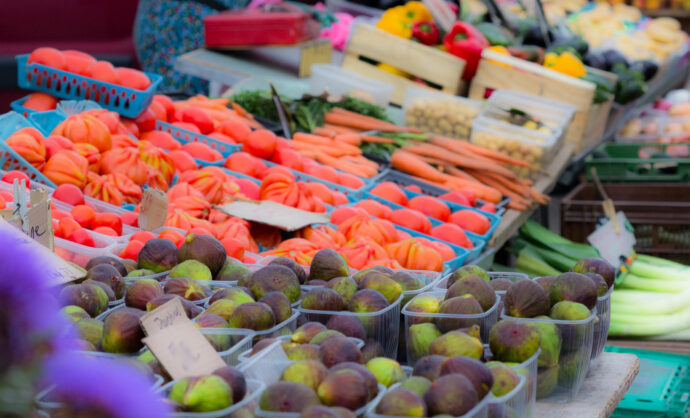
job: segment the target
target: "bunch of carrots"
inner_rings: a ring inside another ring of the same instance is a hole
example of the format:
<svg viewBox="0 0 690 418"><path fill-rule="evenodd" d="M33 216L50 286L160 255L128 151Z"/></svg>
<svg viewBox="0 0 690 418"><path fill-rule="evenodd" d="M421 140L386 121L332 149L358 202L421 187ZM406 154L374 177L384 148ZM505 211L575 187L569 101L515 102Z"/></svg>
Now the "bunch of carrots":
<svg viewBox="0 0 690 418"><path fill-rule="evenodd" d="M529 163L464 141L430 134L428 142L409 140L401 147L395 150L390 161L394 168L419 178L427 182L450 190L468 188L474 190L479 198L492 203L498 203L504 195L511 198L508 208L519 210L526 210L535 203L546 204L549 198L531 188L532 181L520 179L505 166L522 166L529 167ZM379 136L365 135L361 133L368 131L401 132L420 132L412 128L399 126L338 108L324 115L325 125L314 130L314 134L329 138L332 143L348 141L354 147L364 142L395 144L395 140Z"/></svg>

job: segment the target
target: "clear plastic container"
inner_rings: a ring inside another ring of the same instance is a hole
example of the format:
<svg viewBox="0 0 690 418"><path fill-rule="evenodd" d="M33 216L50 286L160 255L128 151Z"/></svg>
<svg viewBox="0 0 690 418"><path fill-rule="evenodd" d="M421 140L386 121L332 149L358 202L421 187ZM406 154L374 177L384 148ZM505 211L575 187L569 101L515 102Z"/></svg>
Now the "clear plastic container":
<svg viewBox="0 0 690 418"><path fill-rule="evenodd" d="M57 237L54 238L54 253L66 261L71 262L81 267L85 267L86 265L92 258L100 256L108 255L108 245L97 237L93 236L97 246L102 244L102 247L90 247L82 245Z"/></svg>
<svg viewBox="0 0 690 418"><path fill-rule="evenodd" d="M252 356L251 351L252 353L252 348L250 347L239 354L238 359L241 362L245 362L249 360ZM361 350L364 345L364 341L357 338L351 337L346 337L355 343L360 350ZM291 343L291 335L284 335L276 339L282 343Z"/></svg>
<svg viewBox="0 0 690 418"><path fill-rule="evenodd" d="M259 398L265 387L262 382L251 378L246 378L247 392L243 400L227 408L218 411L208 412L174 412L170 414L171 417L198 418L218 418L231 416L238 413L238 416L251 416L251 412L257 407ZM160 392L167 397L177 381L172 381L160 388ZM245 411L245 414L240 415L240 411Z"/></svg>
<svg viewBox="0 0 690 418"><path fill-rule="evenodd" d="M613 285L604 296L598 298L597 301L596 308L598 320L594 325L593 338L593 345L588 375L593 374L598 366L600 357L604 351L607 339L610 324L611 302L611 295L614 289Z"/></svg>
<svg viewBox="0 0 690 418"><path fill-rule="evenodd" d="M224 328L220 333L218 328L200 328L201 333L210 341L221 357L228 365L237 366L240 362L239 355L249 349L251 349L254 333L246 330L239 330L235 333L228 333ZM218 348L224 348L229 346L229 348L219 351Z"/></svg>
<svg viewBox="0 0 690 418"><path fill-rule="evenodd" d="M429 132L449 137L467 140L469 138L473 120L481 113L483 106L482 102L427 89L412 87L407 87L403 109L405 125Z"/></svg>
<svg viewBox="0 0 690 418"><path fill-rule="evenodd" d="M513 282L522 280L529 279L528 275L523 273L503 272L487 272L491 280L501 278L507 279ZM436 284L434 288L438 290L447 290L447 283L450 273L439 280ZM496 291L496 295L501 295L505 294L505 291Z"/></svg>
<svg viewBox="0 0 690 418"><path fill-rule="evenodd" d="M476 406L465 414L457 418L485 418L488 416L489 406L491 399L491 395L487 394ZM380 415L375 412L380 401L384 394L380 392L376 399L371 402L366 412L366 417L369 418L406 418L386 415ZM388 390L394 389L398 385L393 385ZM517 415L515 417L519 418L521 416Z"/></svg>
<svg viewBox="0 0 690 418"><path fill-rule="evenodd" d="M426 292L434 288L439 280L443 277L442 273L433 271L421 270L402 270L412 275L424 283L424 286L416 290L402 291L403 298L401 302L403 306L416 295Z"/></svg>
<svg viewBox="0 0 690 418"><path fill-rule="evenodd" d="M216 329L221 333L232 335L245 332L244 333L253 335L253 339L254 343L262 339L279 337L285 335L291 335L297 327L297 321L301 313L293 309L293 313L291 317L269 329L258 331L248 329L234 328L222 328Z"/></svg>
<svg viewBox="0 0 690 418"><path fill-rule="evenodd" d="M537 386L538 368L538 358L541 353L541 348L534 355L520 364L509 366L520 375L526 378L526 388L524 393L526 406L526 417L533 417L535 413Z"/></svg>
<svg viewBox="0 0 690 418"><path fill-rule="evenodd" d="M287 357L283 349L280 341L276 341L267 347L250 357L242 361L238 367L248 378L255 379L269 385L279 381L283 371L287 365L293 363Z"/></svg>
<svg viewBox="0 0 690 418"><path fill-rule="evenodd" d="M589 317L583 320L574 321L532 318L516 318L503 314L502 318L535 324L542 323L556 325L560 332L562 342L557 365L539 367L537 373L537 387L536 391L537 399L547 399L551 402L570 402L577 396L588 371L592 351L594 324L597 313L595 308Z"/></svg>
<svg viewBox="0 0 690 418"><path fill-rule="evenodd" d="M326 11L333 13L346 13L355 17L372 18L378 18L383 14L383 10L343 0L326 0Z"/></svg>
<svg viewBox="0 0 690 418"><path fill-rule="evenodd" d="M501 397L497 397L490 395L488 409L490 418L526 417L527 417L528 401L528 388L527 379L523 376L519 376L519 383L511 392Z"/></svg>
<svg viewBox="0 0 690 418"><path fill-rule="evenodd" d="M386 391L386 387L380 383L377 388L379 388L377 396L372 400L368 403L362 407L352 412L358 417L369 416L368 411L372 409L374 405L378 404L378 403ZM255 415L260 417L271 418L299 418L300 413L281 412L264 411L257 407L255 411Z"/></svg>
<svg viewBox="0 0 690 418"><path fill-rule="evenodd" d="M507 166L521 178L528 178L533 177L540 173L551 160L562 144L562 130L556 127L551 134L542 133L534 130L521 127L482 116L478 116L473 122L470 142L491 150L501 152L515 158L528 162L531 167Z"/></svg>
<svg viewBox="0 0 690 418"><path fill-rule="evenodd" d="M504 119L503 112L495 113L495 106L507 110L515 108L525 112L543 122L548 126L554 126L560 128L561 132L566 132L574 116L576 109L573 105L564 102L524 93L508 90L495 90L488 99L483 115L489 117L492 115L498 116L499 120Z"/></svg>
<svg viewBox="0 0 690 418"><path fill-rule="evenodd" d="M403 307L402 312L404 316L405 320L404 324L405 328L405 341L409 340L409 327L418 323L436 321L442 319L455 320L452 325L457 329L470 327L477 324L480 328L480 334L482 341L488 341L489 331L493 325L497 322L499 314L498 307L500 303L500 299L498 296L493 306L484 313L468 315L454 314L429 313L415 312L408 310L409 304L413 302L414 298ZM423 357L427 353L412 353L408 348L407 353L407 364L414 365L419 358ZM431 296L435 298L440 302L444 301L446 290L435 290L422 294L425 296Z"/></svg>
<svg viewBox="0 0 690 418"><path fill-rule="evenodd" d="M314 321L326 324L331 317L336 316L344 316L353 317L359 319L363 324L367 333L364 350L370 349L378 356L383 356L392 358L396 358L398 346L398 341L400 321L400 307L403 296L401 295L398 299L387 307L377 312L365 313L358 313L346 311L325 311L305 309L300 305L297 309L302 315L304 322Z"/></svg>
<svg viewBox="0 0 690 418"><path fill-rule="evenodd" d="M384 107L388 106L391 95L394 89L393 86L387 83L365 77L331 64L314 64L311 68L310 86L309 89L310 94L318 96L326 92L331 96L349 96L355 98Z"/></svg>

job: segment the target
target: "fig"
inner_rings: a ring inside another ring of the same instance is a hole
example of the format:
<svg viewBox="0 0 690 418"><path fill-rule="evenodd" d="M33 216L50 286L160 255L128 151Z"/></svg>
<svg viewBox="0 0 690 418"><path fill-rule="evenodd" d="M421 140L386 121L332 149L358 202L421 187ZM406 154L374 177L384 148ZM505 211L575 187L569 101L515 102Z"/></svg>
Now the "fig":
<svg viewBox="0 0 690 418"><path fill-rule="evenodd" d="M487 311L496 303L496 295L493 287L485 280L479 276L470 274L459 279L446 291L445 299L447 300L467 294L472 295L479 304L483 311Z"/></svg>
<svg viewBox="0 0 690 418"><path fill-rule="evenodd" d="M490 281L490 277L486 271L480 267L475 265L466 265L459 268L452 273L448 278L446 282L446 289L450 288L455 282L457 280L468 275L476 275L488 282Z"/></svg>
<svg viewBox="0 0 690 418"><path fill-rule="evenodd" d="M220 377L225 380L227 384L231 387L233 404L237 403L244 399L246 392L246 381L244 375L237 368L230 366L224 366L214 371L213 374Z"/></svg>
<svg viewBox="0 0 690 418"><path fill-rule="evenodd" d="M95 265L87 271L86 280L91 280L103 283L110 287L114 294L116 300L123 296L125 289L125 283L118 269L114 265L104 263Z"/></svg>
<svg viewBox="0 0 690 418"><path fill-rule="evenodd" d="M113 257L107 256L98 256L89 260L84 268L88 271L91 270L94 266L104 264L110 265L114 267L122 277L128 274L126 267L121 260Z"/></svg>
<svg viewBox="0 0 690 418"><path fill-rule="evenodd" d="M557 365L552 367L548 367L538 368L537 379L536 398L539 399L547 397L553 393L556 388L558 384L559 374L559 366Z"/></svg>
<svg viewBox="0 0 690 418"><path fill-rule="evenodd" d="M423 397L411 390L399 387L391 390L384 395L379 402L376 408L376 413L382 415L416 417L426 417L428 412Z"/></svg>
<svg viewBox="0 0 690 418"><path fill-rule="evenodd" d="M493 379L493 384L491 388L491 391L495 397L501 397L506 395L513 391L518 386L520 381L517 373L510 367L501 362L496 361L492 361L485 364L489 370Z"/></svg>
<svg viewBox="0 0 690 418"><path fill-rule="evenodd" d="M128 274L133 271L137 269L137 263L135 260L127 259L122 259L121 261L123 265L124 265L126 270L126 274Z"/></svg>
<svg viewBox="0 0 690 418"><path fill-rule="evenodd" d="M90 318L85 318L76 322L76 330L79 337L80 338L92 344L96 347L98 346L103 336L103 328L104 326L102 322L98 320Z"/></svg>
<svg viewBox="0 0 690 418"><path fill-rule="evenodd" d="M269 292L274 291L279 291L283 293L287 296L291 303L298 301L301 295L300 285L296 276L292 270L286 267L279 265L270 265L262 268L253 273L249 281L249 288L252 292L255 298L259 299Z"/></svg>
<svg viewBox="0 0 690 418"><path fill-rule="evenodd" d="M458 356L465 356L477 359L480 359L484 351L483 346L480 340L465 333L460 331L450 331L433 341L429 348L429 353L433 355L439 355L447 357Z"/></svg>
<svg viewBox="0 0 690 418"><path fill-rule="evenodd" d="M137 268L150 270L155 273L159 273L171 270L178 262L178 249L176 245L167 239L162 239L154 238L146 242L140 251L137 257Z"/></svg>
<svg viewBox="0 0 690 418"><path fill-rule="evenodd" d="M365 381L359 373L353 370L345 369L327 373L328 374L318 387L317 392L320 399L325 405L332 406L340 406L351 410L355 410L365 406L369 399L369 392Z"/></svg>
<svg viewBox="0 0 690 418"><path fill-rule="evenodd" d="M398 283L391 279L380 275L376 275L367 278L361 282L360 287L362 289L371 289L379 291L387 300L389 305L390 304L394 303L400 296L402 292L402 287Z"/></svg>
<svg viewBox="0 0 690 418"><path fill-rule="evenodd" d="M301 302L302 308L311 310L328 311L341 311L346 307L343 299L337 291L326 287L317 287L308 291L304 296Z"/></svg>
<svg viewBox="0 0 690 418"><path fill-rule="evenodd" d="M352 312L364 313L375 312L385 309L389 304L387 299L379 291L372 289L364 289L356 292L350 301L349 306L349 310Z"/></svg>
<svg viewBox="0 0 690 418"><path fill-rule="evenodd" d="M307 275L303 267L291 259L286 257L278 257L270 261L269 265L278 265L286 267L292 270L298 279L300 284L304 284L307 280Z"/></svg>
<svg viewBox="0 0 690 418"><path fill-rule="evenodd" d="M306 409L300 414L299 418L356 418L356 415L349 410L344 408L338 407L315 406L311 406Z"/></svg>
<svg viewBox="0 0 690 418"><path fill-rule="evenodd" d="M445 300L440 306L439 313L446 315L475 315L483 313L482 308L475 298L469 294ZM441 332L446 332L470 326L477 322L477 318L439 317L435 321Z"/></svg>
<svg viewBox="0 0 690 418"><path fill-rule="evenodd" d="M205 280L210 281L213 277L208 267L204 264L196 260L190 259L192 260L186 260L181 262L171 269L168 275L169 278L180 277L188 277L197 280Z"/></svg>
<svg viewBox="0 0 690 418"><path fill-rule="evenodd" d="M66 317L70 321L75 323L82 319L86 318L90 318L89 314L85 310L79 306L73 305L67 305L60 309L60 313Z"/></svg>
<svg viewBox="0 0 690 418"><path fill-rule="evenodd" d="M583 273L594 282L597 287L597 294L599 298L605 296L609 289L608 285L604 278L600 274L588 272L589 273Z"/></svg>
<svg viewBox="0 0 690 418"><path fill-rule="evenodd" d="M329 368L341 362L349 362L362 363L362 355L355 342L343 337L336 337L328 338L320 344L320 358L322 363Z"/></svg>
<svg viewBox="0 0 690 418"><path fill-rule="evenodd" d="M325 286L330 289L335 290L341 297L343 299L344 305L347 305L356 291L358 290L358 285L352 278L348 277L341 277L339 278L333 279L327 282Z"/></svg>
<svg viewBox="0 0 690 418"><path fill-rule="evenodd" d="M197 327L202 328L227 328L228 326L226 319L219 315L210 313L206 313L206 314L198 316L194 318L193 322Z"/></svg>
<svg viewBox="0 0 690 418"><path fill-rule="evenodd" d="M269 385L262 394L259 401L259 406L261 410L275 412L300 412L311 406L321 405L319 397L314 390L305 385L297 383L285 381L279 381L279 382Z"/></svg>
<svg viewBox="0 0 690 418"><path fill-rule="evenodd" d="M534 281L541 285L548 295L550 294L551 285L556 278L555 276L545 276L534 279Z"/></svg>
<svg viewBox="0 0 690 418"><path fill-rule="evenodd" d="M129 307L145 310L148 302L163 295L164 291L159 282L154 279L139 279L130 286L127 289L125 293L125 305Z"/></svg>
<svg viewBox="0 0 690 418"><path fill-rule="evenodd" d="M166 294L172 294L177 295L189 301L194 301L204 299L208 296L209 290L200 283L193 279L189 278L178 277L176 278L172 278L167 280L163 287Z"/></svg>
<svg viewBox="0 0 690 418"><path fill-rule="evenodd" d="M60 292L58 297L59 302L62 306L73 305L78 306L85 310L91 317L95 317L106 310L108 305L108 298L105 292L99 287L95 285L85 284L74 284L65 286Z"/></svg>
<svg viewBox="0 0 690 418"><path fill-rule="evenodd" d="M419 359L415 364L412 374L414 376L418 376L423 377L433 382L440 377L441 373L441 367L443 362L446 358L445 356L437 355L429 355Z"/></svg>
<svg viewBox="0 0 690 418"><path fill-rule="evenodd" d="M495 278L490 281L489 284L493 289L493 290L497 292L501 291L505 291L514 283L510 280L505 278Z"/></svg>
<svg viewBox="0 0 690 418"><path fill-rule="evenodd" d="M570 301L580 303L591 309L595 307L598 299L597 285L588 277L579 273L570 272L559 275L553 282L550 289L550 295L551 307L561 301Z"/></svg>
<svg viewBox="0 0 690 418"><path fill-rule="evenodd" d="M217 291L213 294L209 300L210 305L211 304L218 300L222 299L226 299L231 301L238 305L245 303L255 302L251 294L241 288L237 287L230 287L228 288L223 288Z"/></svg>
<svg viewBox="0 0 690 418"><path fill-rule="evenodd" d="M225 264L227 256L224 246L218 239L210 235L200 235L189 233L179 250L179 262L190 260L196 260L206 265L211 273L211 277L215 277Z"/></svg>
<svg viewBox="0 0 690 418"><path fill-rule="evenodd" d="M333 315L326 324L327 329L338 331L347 337L357 338L363 341L366 337L366 331L361 321L357 318L353 316L337 315Z"/></svg>
<svg viewBox="0 0 690 418"><path fill-rule="evenodd" d="M374 358L382 356L385 354L384 349L380 342L374 339L370 338L366 340L364 345L361 350L363 358L363 362L365 363Z"/></svg>
<svg viewBox="0 0 690 418"><path fill-rule="evenodd" d="M411 390L419 395L423 397L426 392L430 386L432 382L428 379L424 377L420 376L411 376L402 382L398 387Z"/></svg>
<svg viewBox="0 0 690 418"><path fill-rule="evenodd" d="M177 295L169 294L165 294L150 300L146 304L146 310L150 312L171 300L176 298L180 300L187 316L187 317L191 319L196 317L202 312L202 308L183 298Z"/></svg>
<svg viewBox="0 0 690 418"><path fill-rule="evenodd" d="M585 356L579 351L575 351L568 353L563 353L558 365L558 385L567 388L572 388L578 380L584 378L589 365L589 356Z"/></svg>
<svg viewBox="0 0 690 418"><path fill-rule="evenodd" d="M327 367L317 360L301 360L291 364L283 370L280 380L303 384L315 390L316 390L328 373Z"/></svg>
<svg viewBox="0 0 690 418"><path fill-rule="evenodd" d="M587 319L591 314L590 310L584 305L580 303L569 301L562 301L557 303L553 306L549 315L552 319L561 320L575 321Z"/></svg>
<svg viewBox="0 0 690 418"><path fill-rule="evenodd" d="M476 406L480 399L472 384L464 375L458 374L450 374L440 377L431 384L424 397L428 410L428 415L448 414L455 417L462 416Z"/></svg>
<svg viewBox="0 0 690 418"><path fill-rule="evenodd" d="M293 361L306 360L320 360L320 346L312 344L300 344L287 350L286 354L289 360Z"/></svg>
<svg viewBox="0 0 690 418"><path fill-rule="evenodd" d="M258 302L264 303L270 307L274 315L276 323L281 323L292 316L292 308L290 302L285 294L277 291L273 291L265 294Z"/></svg>
<svg viewBox="0 0 690 418"><path fill-rule="evenodd" d="M292 335L291 341L300 344L304 344L309 343L314 336L323 331L327 330L326 326L318 322L307 322L296 329Z"/></svg>
<svg viewBox="0 0 690 418"><path fill-rule="evenodd" d="M147 269L135 269L127 274L126 278L134 278L152 276L156 274L154 271Z"/></svg>
<svg viewBox="0 0 690 418"><path fill-rule="evenodd" d="M238 306L230 300L226 299L221 299L212 303L200 316L202 317L209 314L214 314L222 317L225 321L229 321L231 316L235 311Z"/></svg>
<svg viewBox="0 0 690 418"><path fill-rule="evenodd" d="M405 373L398 362L392 359L384 357L377 357L370 360L366 363L366 367L376 378L379 383L387 387L389 387L394 384L400 382L406 378Z"/></svg>
<svg viewBox="0 0 690 418"><path fill-rule="evenodd" d="M441 376L458 373L464 375L472 384L479 398L482 399L486 394L490 392L494 382L491 372L481 361L472 358L459 356L454 356L446 359L441 366Z"/></svg>
<svg viewBox="0 0 690 418"><path fill-rule="evenodd" d="M522 363L528 359L539 349L541 342L541 336L538 328L532 324L518 322L517 320L504 319L495 324L491 329L489 335L489 343L491 351L497 360L505 362L509 362Z"/></svg>
<svg viewBox="0 0 690 418"><path fill-rule="evenodd" d="M246 281L252 275L252 271L248 268L242 264L236 263L231 263L226 261L224 265L221 269L213 278L214 280L223 281L235 281L239 283L241 281Z"/></svg>
<svg viewBox="0 0 690 418"><path fill-rule="evenodd" d="M373 373L368 369L364 365L352 362L342 362L337 364L330 368L330 371L334 372L340 370L352 370L360 374L360 375L364 380L368 390L369 396L369 400L375 398L378 394L379 389L377 380Z"/></svg>
<svg viewBox="0 0 690 418"><path fill-rule="evenodd" d="M359 287L363 281L370 277L381 277L390 278L393 273L385 273L373 268L369 269L365 269L358 272L351 276L354 281L355 281Z"/></svg>
<svg viewBox="0 0 690 418"><path fill-rule="evenodd" d="M309 280L321 280L328 281L334 278L349 276L349 269L346 261L339 253L331 249L322 249L317 252L312 259L310 267Z"/></svg>
<svg viewBox="0 0 690 418"><path fill-rule="evenodd" d="M425 293L418 294L409 302L405 306L405 311L424 313L438 313L442 301L437 297L433 295ZM410 324L416 324L428 322L432 322L434 317L408 315L407 317Z"/></svg>
<svg viewBox="0 0 690 418"><path fill-rule="evenodd" d="M541 342L540 344L541 352L538 358L538 367L551 367L557 365L559 361L559 357L562 346L562 341L561 330L554 324L550 322L535 321L533 325L537 327L541 336ZM549 318L544 316L537 318L545 319Z"/></svg>
<svg viewBox="0 0 690 418"><path fill-rule="evenodd" d="M255 344L254 345L250 353L250 357L251 356L257 353L279 340L272 338L267 338L261 340Z"/></svg>
<svg viewBox="0 0 690 418"><path fill-rule="evenodd" d="M228 325L231 328L237 328L250 329L256 331L266 330L271 328L276 325L275 317L271 309L267 304L259 302L245 303L237 307L229 318Z"/></svg>
<svg viewBox="0 0 690 418"><path fill-rule="evenodd" d="M181 379L174 384L170 392L169 397L183 407L185 411L194 412L210 412L224 409L232 405L232 389L222 377L214 375L188 378Z"/></svg>
<svg viewBox="0 0 690 418"><path fill-rule="evenodd" d="M408 330L407 341L407 350L410 363L413 364L416 360L428 355L431 343L442 335L439 329L432 323L423 323L419 324L411 325Z"/></svg>
<svg viewBox="0 0 690 418"><path fill-rule="evenodd" d="M82 284L93 285L100 287L106 294L107 297L109 302L115 301L116 299L115 294L112 289L111 287L110 287L106 284L98 281L92 280L89 279L82 282Z"/></svg>
<svg viewBox="0 0 690 418"><path fill-rule="evenodd" d="M309 344L321 345L325 341L330 338L335 337L346 337L338 331L332 330L327 330L319 333L314 336L309 342Z"/></svg>
<svg viewBox="0 0 690 418"><path fill-rule="evenodd" d="M509 316L529 318L547 314L550 307L549 297L545 290L536 282L529 280L524 280L515 283L509 287L503 298L504 310Z"/></svg>
<svg viewBox="0 0 690 418"><path fill-rule="evenodd" d="M140 318L143 314L143 311L137 309L125 307L113 311L105 318L103 330L103 334L102 347L105 352L116 353L134 353L143 347L142 339L145 337L143 330L140 324Z"/></svg>
<svg viewBox="0 0 690 418"><path fill-rule="evenodd" d="M326 281L322 280L312 280L307 282L304 284L311 286L324 286L328 283Z"/></svg>
<svg viewBox="0 0 690 418"><path fill-rule="evenodd" d="M606 282L610 289L614 284L616 273L615 268L605 260L601 258L593 257L591 258L586 258L582 259L576 263L571 270L572 272L581 273L595 273L600 275Z"/></svg>
<svg viewBox="0 0 690 418"><path fill-rule="evenodd" d="M425 283L411 273L406 271L396 271L389 277L394 281L398 283L401 287L403 291L411 291L418 290L425 286Z"/></svg>

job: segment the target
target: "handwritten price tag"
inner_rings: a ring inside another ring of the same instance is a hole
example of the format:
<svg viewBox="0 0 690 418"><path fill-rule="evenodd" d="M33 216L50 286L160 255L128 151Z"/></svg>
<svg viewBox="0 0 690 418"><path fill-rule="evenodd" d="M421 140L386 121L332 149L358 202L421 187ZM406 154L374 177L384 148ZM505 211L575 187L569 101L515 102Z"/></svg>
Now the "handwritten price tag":
<svg viewBox="0 0 690 418"><path fill-rule="evenodd" d="M174 298L152 311L142 316L140 321L144 330L147 335L152 335L178 324L188 321L187 317L182 304L178 298Z"/></svg>
<svg viewBox="0 0 690 418"><path fill-rule="evenodd" d="M149 231L163 226L167 217L168 209L168 196L160 190L151 188L147 188L143 193L140 210L139 220L138 223L141 228Z"/></svg>
<svg viewBox="0 0 690 418"><path fill-rule="evenodd" d="M617 269L621 267L633 254L636 241L633 229L623 212L619 211L616 215L617 224L619 225L618 232L616 232L613 222L608 219L591 234L587 238L588 242L595 248L604 259Z"/></svg>

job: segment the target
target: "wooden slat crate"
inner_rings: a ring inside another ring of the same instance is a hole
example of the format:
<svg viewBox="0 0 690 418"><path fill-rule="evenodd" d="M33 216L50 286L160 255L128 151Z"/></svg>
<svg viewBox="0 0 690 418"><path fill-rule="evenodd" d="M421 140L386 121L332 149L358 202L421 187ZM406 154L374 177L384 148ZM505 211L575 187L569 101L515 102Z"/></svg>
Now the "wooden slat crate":
<svg viewBox="0 0 690 418"><path fill-rule="evenodd" d="M386 82L394 86L394 90L390 101L395 104L402 105L404 101L406 87L411 86L420 87L424 86L411 80L380 69L369 61L388 64L403 71L428 82L444 92L455 95L463 93L465 84L461 78L465 65L465 61L446 52L393 35L367 24L357 23L352 29L351 35L341 67L370 78Z"/></svg>
<svg viewBox="0 0 690 418"><path fill-rule="evenodd" d="M603 135L608 117L613 101L613 96L606 102L598 104L592 104L595 88L593 83L575 78L527 61L485 50L482 55L478 70L470 86L469 97L478 100L483 100L487 89L491 90L504 89L517 91L541 96L569 103L575 106L576 110L572 123L566 137L566 141L574 144L576 153L586 148L590 144L598 140ZM587 70L603 75L615 82L616 75L589 68Z"/></svg>

